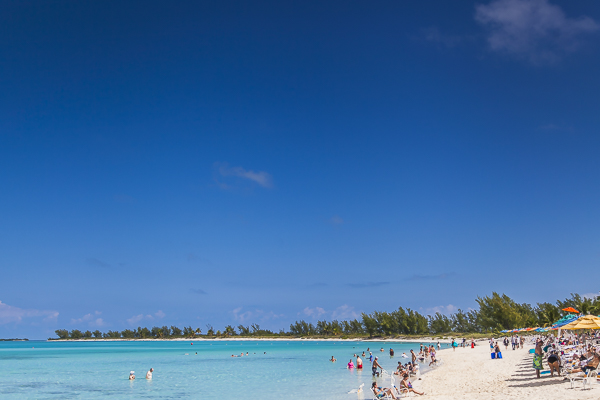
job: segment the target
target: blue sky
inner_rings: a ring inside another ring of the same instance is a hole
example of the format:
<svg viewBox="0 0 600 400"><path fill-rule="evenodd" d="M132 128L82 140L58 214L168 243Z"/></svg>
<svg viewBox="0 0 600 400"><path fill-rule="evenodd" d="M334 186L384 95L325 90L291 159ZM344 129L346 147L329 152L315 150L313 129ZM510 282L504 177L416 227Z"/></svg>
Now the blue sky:
<svg viewBox="0 0 600 400"><path fill-rule="evenodd" d="M0 337L47 338L58 328L116 330L137 326L253 324L278 330L298 319L352 318L366 312L407 307L426 313L476 307L475 298L499 290L522 302L553 301L573 293L595 293L600 251L600 136L600 8L595 1L490 0L446 2L350 1L237 2L3 2L0 14Z"/></svg>

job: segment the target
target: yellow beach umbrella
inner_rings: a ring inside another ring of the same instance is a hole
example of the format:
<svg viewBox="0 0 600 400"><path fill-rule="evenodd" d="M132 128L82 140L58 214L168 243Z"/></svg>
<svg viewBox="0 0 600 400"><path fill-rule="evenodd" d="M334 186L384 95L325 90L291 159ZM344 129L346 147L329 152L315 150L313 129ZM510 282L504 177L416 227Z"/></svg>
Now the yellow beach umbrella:
<svg viewBox="0 0 600 400"><path fill-rule="evenodd" d="M592 315L587 315L582 317L560 328L563 329L572 330L581 329L600 329L600 318L596 316Z"/></svg>

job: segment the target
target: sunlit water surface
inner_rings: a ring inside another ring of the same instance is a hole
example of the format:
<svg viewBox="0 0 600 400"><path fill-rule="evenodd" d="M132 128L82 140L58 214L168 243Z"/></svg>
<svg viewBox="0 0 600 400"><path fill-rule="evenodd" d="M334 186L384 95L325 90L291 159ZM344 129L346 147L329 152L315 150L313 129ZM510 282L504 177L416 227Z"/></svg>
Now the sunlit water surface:
<svg viewBox="0 0 600 400"><path fill-rule="evenodd" d="M369 347L385 369L393 371L399 361L407 362L399 356L412 348L418 351L418 344L392 342L306 341L181 341L80 342L57 342L31 341L27 342L0 342L0 399L93 399L104 398L127 399L179 399L183 398L260 399L357 399L357 394L347 394L364 382L367 393L372 380L369 359L364 359L364 371L348 370L346 365L354 353L360 354ZM143 379L150 366L154 369L153 381ZM128 375L131 370L135 371L137 379L129 382ZM232 358L232 354L243 353L249 356ZM395 349L395 357L389 357L390 346ZM332 355L339 360L334 363L328 362Z"/></svg>

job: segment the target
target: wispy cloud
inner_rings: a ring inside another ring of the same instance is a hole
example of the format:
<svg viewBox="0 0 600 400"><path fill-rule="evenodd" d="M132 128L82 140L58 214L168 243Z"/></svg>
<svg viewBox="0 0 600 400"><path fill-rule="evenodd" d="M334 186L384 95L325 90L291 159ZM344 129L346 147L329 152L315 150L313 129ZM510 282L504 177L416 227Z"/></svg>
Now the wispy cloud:
<svg viewBox="0 0 600 400"><path fill-rule="evenodd" d="M345 304L335 309L332 313L332 319L342 319L340 320L353 319L357 318L361 315L359 313L355 311L354 307L348 306L350 305Z"/></svg>
<svg viewBox="0 0 600 400"><path fill-rule="evenodd" d="M131 196L124 194L117 194L113 195L113 200L118 203L126 204L130 204L135 202L135 199Z"/></svg>
<svg viewBox="0 0 600 400"><path fill-rule="evenodd" d="M377 282L368 282L352 283L348 283L345 285L354 288L363 288L374 287L379 286L388 285L392 282L386 281L381 281Z"/></svg>
<svg viewBox="0 0 600 400"><path fill-rule="evenodd" d="M328 283L322 282L316 282L318 283L313 283L308 285L308 288L315 288L328 287L329 285Z"/></svg>
<svg viewBox="0 0 600 400"><path fill-rule="evenodd" d="M409 280L441 280L449 278L455 276L456 274L452 272L448 273L443 273L435 275L412 275L412 276L407 279Z"/></svg>
<svg viewBox="0 0 600 400"><path fill-rule="evenodd" d="M71 324L76 324L80 325L85 323L86 324L90 327L101 327L105 325L103 319L99 317L102 313L99 311L95 311L93 314L89 313L80 318L76 319L71 319Z"/></svg>
<svg viewBox="0 0 600 400"><path fill-rule="evenodd" d="M545 124L538 127L538 129L542 131L553 132L567 132L571 133L575 130L571 127L567 127L551 123L547 124Z"/></svg>
<svg viewBox="0 0 600 400"><path fill-rule="evenodd" d="M231 167L226 163L215 163L214 165L220 177L231 178L229 177L237 178L255 183L264 188L273 188L273 180L270 173L263 171L256 171L244 169L243 167ZM231 187L229 184L221 182L217 178L217 182L221 188L226 189Z"/></svg>
<svg viewBox="0 0 600 400"><path fill-rule="evenodd" d="M432 315L433 315L439 312L441 314L445 315L449 315L455 313L458 309L459 308L451 304L450 304L446 306L435 306L437 307L428 308L425 310L425 314Z"/></svg>
<svg viewBox="0 0 600 400"><path fill-rule="evenodd" d="M165 317L166 315L162 310L158 310L157 312L152 315L150 314L140 314L133 316L130 318L126 320L129 325L133 325L137 324L141 321L144 320L148 321L152 321L156 319L161 319Z"/></svg>
<svg viewBox="0 0 600 400"><path fill-rule="evenodd" d="M196 294L203 295L207 294L207 292L199 288L192 288L191 287L190 292Z"/></svg>
<svg viewBox="0 0 600 400"><path fill-rule="evenodd" d="M108 263L103 261L96 258L89 258L85 260L87 264L93 267L108 269L112 269L112 266Z"/></svg>
<svg viewBox="0 0 600 400"><path fill-rule="evenodd" d="M59 314L57 311L47 310L28 309L24 309L6 304L0 301L0 324L14 323L19 323L23 321L24 318L43 318L43 322L55 322L57 319Z"/></svg>
<svg viewBox="0 0 600 400"><path fill-rule="evenodd" d="M272 311L267 312L261 309L257 309L250 311L243 311L242 306L232 310L233 317L235 321L240 323L253 322L262 322L268 320L280 318L284 316L284 314L278 314Z"/></svg>
<svg viewBox="0 0 600 400"><path fill-rule="evenodd" d="M301 314L303 314L311 318L317 318L326 313L326 312L323 308L319 307L312 308L308 307L306 307L302 312Z"/></svg>
<svg viewBox="0 0 600 400"><path fill-rule="evenodd" d="M422 29L421 33L421 37L427 41L440 45L446 48L453 48L466 41L473 39L470 37L443 33L436 27L430 27Z"/></svg>
<svg viewBox="0 0 600 400"><path fill-rule="evenodd" d="M334 215L329 219L329 223L330 223L333 225L341 225L345 222L343 218L342 218L338 215Z"/></svg>
<svg viewBox="0 0 600 400"><path fill-rule="evenodd" d="M488 31L487 41L492 50L509 54L525 59L535 64L546 64L556 62L566 53L574 51L579 48L582 38L586 35L599 30L600 25L590 17L568 18L559 6L550 4L548 0L494 0L488 4L476 5L475 20Z"/></svg>

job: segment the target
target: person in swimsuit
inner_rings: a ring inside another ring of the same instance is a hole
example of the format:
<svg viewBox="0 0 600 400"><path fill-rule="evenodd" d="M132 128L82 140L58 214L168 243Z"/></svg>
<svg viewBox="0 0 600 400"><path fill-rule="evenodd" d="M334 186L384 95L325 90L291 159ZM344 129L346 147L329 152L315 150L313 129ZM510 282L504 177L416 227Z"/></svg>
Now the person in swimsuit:
<svg viewBox="0 0 600 400"><path fill-rule="evenodd" d="M533 366L536 371L536 374L537 378L540 378L540 372L543 368L543 357L542 342L538 341L535 348L535 351L533 359Z"/></svg>
<svg viewBox="0 0 600 400"><path fill-rule="evenodd" d="M149 368L151 369L147 372L146 377L146 379L151 380L153 375L153 368Z"/></svg>
<svg viewBox="0 0 600 400"><path fill-rule="evenodd" d="M371 388L373 392L377 398L382 398L387 395L392 397L392 399L396 399L397 398L394 393L392 389L378 387L376 382L373 382Z"/></svg>
<svg viewBox="0 0 600 400"><path fill-rule="evenodd" d="M412 363L413 365L416 364L417 357L413 350L412 349L410 350L412 358Z"/></svg>
<svg viewBox="0 0 600 400"><path fill-rule="evenodd" d="M337 361L334 357L333 355L332 357L329 361L333 362ZM243 356L243 353L242 354Z"/></svg>
<svg viewBox="0 0 600 400"><path fill-rule="evenodd" d="M377 368L383 369L379 363L378 362L378 357L375 357L375 358L372 364L372 372L373 376L379 376L379 371L378 373Z"/></svg>
<svg viewBox="0 0 600 400"><path fill-rule="evenodd" d="M362 360L358 355L357 358L357 369L361 369L363 368L363 364Z"/></svg>
<svg viewBox="0 0 600 400"><path fill-rule="evenodd" d="M559 377L560 375L560 360L559 358L554 351L551 351L551 354L548 356L547 361L550 369L551 375L552 376L554 375L554 371L556 371Z"/></svg>
<svg viewBox="0 0 600 400"><path fill-rule="evenodd" d="M420 392L415 390L412 386L412 384L408 379L409 375L404 373L403 378L403 379L400 384L401 388L402 391L406 391L415 393L419 395L424 395L424 392Z"/></svg>
<svg viewBox="0 0 600 400"><path fill-rule="evenodd" d="M129 375L129 380L135 380L135 375L134 371L131 371Z"/></svg>
<svg viewBox="0 0 600 400"><path fill-rule="evenodd" d="M347 367L349 369L354 369L354 366L353 361L351 358L350 360Z"/></svg>

